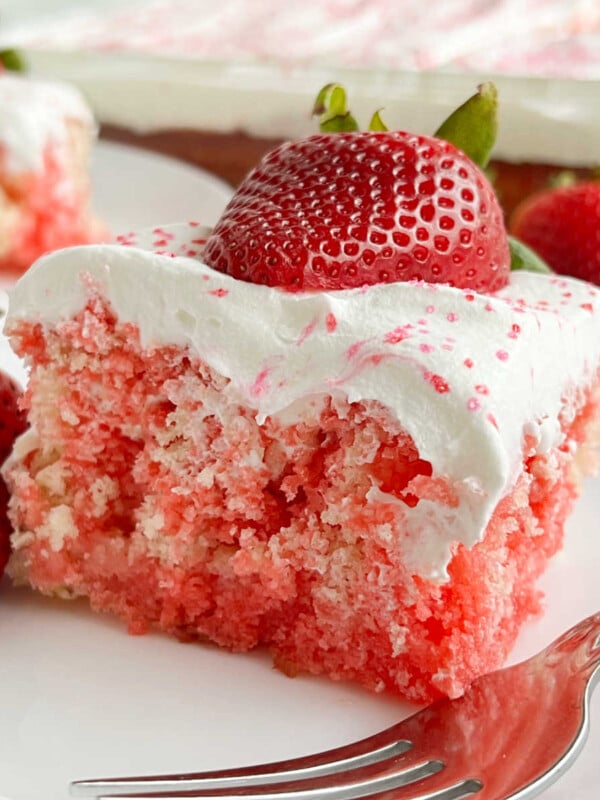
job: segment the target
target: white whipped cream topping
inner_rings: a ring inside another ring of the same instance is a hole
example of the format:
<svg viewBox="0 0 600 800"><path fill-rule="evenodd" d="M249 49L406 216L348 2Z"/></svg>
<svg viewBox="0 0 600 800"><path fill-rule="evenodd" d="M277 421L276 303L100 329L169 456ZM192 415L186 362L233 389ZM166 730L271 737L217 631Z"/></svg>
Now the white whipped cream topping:
<svg viewBox="0 0 600 800"><path fill-rule="evenodd" d="M92 114L79 91L70 85L32 79L3 71L0 75L0 152L4 157L3 165L11 172L16 174L41 169L48 144L53 143L55 156L60 158L66 144L68 135L67 122L76 119L92 130L95 124Z"/></svg>
<svg viewBox="0 0 600 800"><path fill-rule="evenodd" d="M533 436L541 453L558 444L562 436L558 419L565 397L578 386L594 381L600 358L600 291L574 279L514 272L507 287L492 297L441 285L398 283L345 291L295 294L242 282L214 271L200 261L205 231L192 223L121 237L122 244L76 247L42 257L11 292L8 325L22 318L52 325L80 311L87 296L82 274L90 276L102 287L120 320L137 324L144 345L174 344L185 346L229 380L228 394L255 410L259 420L278 414L287 422L302 416L307 404L329 393L353 401L375 400L385 405L412 437L422 458L432 462L434 474L449 478L461 502L456 509L424 498L412 509L403 506L409 536L403 546L408 564L421 574L443 580L453 540L470 546L478 541L498 501L511 489L520 469L524 433ZM401 502L374 487L369 496L370 502Z"/></svg>

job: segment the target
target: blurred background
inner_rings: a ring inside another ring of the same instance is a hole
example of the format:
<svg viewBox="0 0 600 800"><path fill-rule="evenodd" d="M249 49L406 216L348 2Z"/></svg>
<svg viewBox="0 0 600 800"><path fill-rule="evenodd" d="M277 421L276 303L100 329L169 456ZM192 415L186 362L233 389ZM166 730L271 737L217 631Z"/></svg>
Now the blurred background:
<svg viewBox="0 0 600 800"><path fill-rule="evenodd" d="M363 124L380 107L388 126L428 133L481 82L492 78L499 88L501 111L494 166L506 205L544 182L556 164L585 170L600 162L600 3L596 0L455 0L306 0L298 4L275 0L91 0L6 0L0 3L0 46L22 48L33 74L72 81L82 90L101 124L102 138L144 147L205 167L233 186L273 143L316 131L310 112L315 95L326 82L341 81L348 91L351 109ZM516 174L510 165L530 165Z"/></svg>
<svg viewBox="0 0 600 800"><path fill-rule="evenodd" d="M63 81L78 87L97 119L100 141L89 117L91 164L91 207L111 236L179 221L216 222L240 178L277 142L317 131L310 109L321 86L334 80L345 85L353 114L365 126L376 108L390 127L428 134L485 79L495 81L500 97L499 132L490 173L508 217L518 201L568 169L583 177L592 173L600 161L600 0L258 0L0 0L0 48L18 48L33 79ZM201 669L191 648L172 658L171 644L156 636L139 641L116 635L111 622L71 610L47 613L41 602L12 591L5 585L1 614L2 643L0 791L11 800L65 800L69 779L100 771L115 774L228 764L233 751L250 763L316 750L369 734L395 722L400 709L388 696L367 696L350 688L298 680L280 683L257 656L247 656L243 681L238 680L238 660L208 649ZM570 550L545 583L550 608L518 653L521 658L547 642L578 615L598 607L597 484L592 485L573 522ZM54 133L56 107L33 103L19 90L12 113L6 102L4 135L33 157L45 121ZM577 766L548 798L597 799L598 730ZM0 336L0 365L25 381L24 367ZM189 702L203 685L211 689L201 707ZM56 193L47 204L33 191L34 208L56 208ZM88 181L82 166L83 204L86 208ZM16 118L25 134L14 136ZM7 303L0 290L0 317Z"/></svg>

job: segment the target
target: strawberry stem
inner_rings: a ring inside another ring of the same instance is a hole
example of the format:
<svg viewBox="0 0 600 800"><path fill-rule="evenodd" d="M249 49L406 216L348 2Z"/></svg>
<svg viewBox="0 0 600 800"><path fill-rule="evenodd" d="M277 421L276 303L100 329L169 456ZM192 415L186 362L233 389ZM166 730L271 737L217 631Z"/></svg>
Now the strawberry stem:
<svg viewBox="0 0 600 800"><path fill-rule="evenodd" d="M347 108L346 91L340 84L331 83L324 86L318 94L314 104L312 114L319 117L319 127L322 132L336 132L359 131L358 124Z"/></svg>
<svg viewBox="0 0 600 800"><path fill-rule="evenodd" d="M0 72L2 68L11 71L22 72L26 71L26 63L22 56L15 49L4 49L0 51Z"/></svg>
<svg viewBox="0 0 600 800"><path fill-rule="evenodd" d="M491 82L487 82L480 85L476 94L471 97L455 110L441 125L436 132L435 136L451 143L461 150L476 164L482 169L487 166L497 134L497 91L495 85Z"/></svg>
<svg viewBox="0 0 600 800"><path fill-rule="evenodd" d="M553 270L532 250L520 241L511 236L508 236L509 246L511 258L511 270L522 270L544 274L552 274Z"/></svg>

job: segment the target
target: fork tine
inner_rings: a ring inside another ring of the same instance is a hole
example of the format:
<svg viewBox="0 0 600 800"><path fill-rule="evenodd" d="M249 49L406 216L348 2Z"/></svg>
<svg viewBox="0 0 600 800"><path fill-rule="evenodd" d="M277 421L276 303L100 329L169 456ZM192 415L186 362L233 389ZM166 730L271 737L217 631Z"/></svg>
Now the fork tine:
<svg viewBox="0 0 600 800"><path fill-rule="evenodd" d="M243 797L252 800L364 800L365 798L385 800L462 800L478 793L482 788L482 783L475 779L465 779L457 782L435 781L443 767L440 761L427 763L419 775L414 770L408 783L404 772L395 772L373 777L367 780L360 780L341 784L337 781L311 788L294 788L294 784L283 784L272 787L272 791L238 788L226 793L192 792L135 794L100 796L96 800L195 800L238 800ZM431 788L427 788L430 783L434 784Z"/></svg>
<svg viewBox="0 0 600 800"><path fill-rule="evenodd" d="M480 793L478 800L520 799L531 798L555 781L575 759L583 744L589 727L589 698L594 687L600 680L600 613L575 626L530 660L478 678L458 700L443 698L392 727L356 743L311 756L241 769L168 776L82 781L72 784L72 794L106 800L234 800L243 796L255 800L410 800L456 800Z"/></svg>
<svg viewBox="0 0 600 800"><path fill-rule="evenodd" d="M406 753L412 748L411 742L399 736L401 723L376 734L348 745L298 758L234 769L181 774L102 779L77 780L70 785L71 794L76 797L114 796L124 792L131 794L143 792L178 792L204 789L211 790L258 786L322 777L332 774L338 774L379 763Z"/></svg>

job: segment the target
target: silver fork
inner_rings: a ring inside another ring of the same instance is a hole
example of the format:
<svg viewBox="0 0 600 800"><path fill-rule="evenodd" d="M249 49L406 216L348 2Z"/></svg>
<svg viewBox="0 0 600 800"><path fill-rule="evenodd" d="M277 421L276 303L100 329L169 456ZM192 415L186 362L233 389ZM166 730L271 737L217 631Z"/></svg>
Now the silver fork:
<svg viewBox="0 0 600 800"><path fill-rule="evenodd" d="M475 681L462 698L454 700L441 699L385 731L344 747L301 758L238 769L173 775L74 781L71 785L72 796L114 800L181 800L185 798L218 799L248 797L257 800L356 800L369 797L381 800L457 800L471 796L478 800L525 800L534 797L548 787L574 762L582 747L589 729L589 697L600 675L600 613L581 621L533 658L518 665L491 673Z"/></svg>

